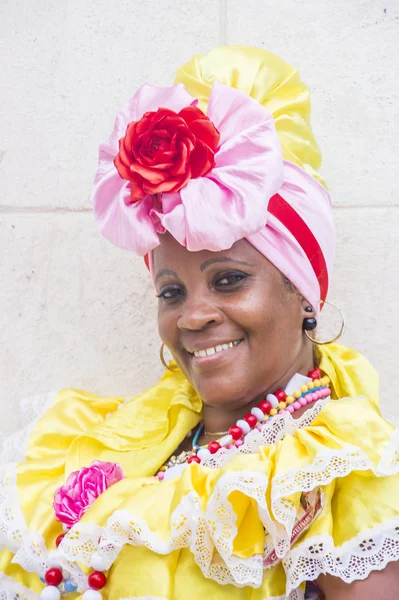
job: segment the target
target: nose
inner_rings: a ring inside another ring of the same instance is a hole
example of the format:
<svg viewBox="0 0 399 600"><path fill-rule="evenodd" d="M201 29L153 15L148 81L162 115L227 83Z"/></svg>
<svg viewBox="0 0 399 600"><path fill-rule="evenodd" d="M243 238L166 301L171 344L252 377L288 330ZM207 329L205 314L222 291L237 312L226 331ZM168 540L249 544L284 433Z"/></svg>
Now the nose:
<svg viewBox="0 0 399 600"><path fill-rule="evenodd" d="M180 330L200 331L208 326L223 323L223 314L215 304L210 297L199 297L190 299L187 297L183 305L181 313L178 318L177 325Z"/></svg>

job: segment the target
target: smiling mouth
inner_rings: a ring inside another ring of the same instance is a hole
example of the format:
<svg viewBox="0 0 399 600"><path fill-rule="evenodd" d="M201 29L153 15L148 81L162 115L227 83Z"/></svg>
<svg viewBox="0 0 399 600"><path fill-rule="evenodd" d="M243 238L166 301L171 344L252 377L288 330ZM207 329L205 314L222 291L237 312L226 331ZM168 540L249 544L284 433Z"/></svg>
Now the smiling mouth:
<svg viewBox="0 0 399 600"><path fill-rule="evenodd" d="M223 352L232 348L238 345L244 340L240 339L231 342L218 345L217 346L193 352L191 355L197 358L201 358Z"/></svg>

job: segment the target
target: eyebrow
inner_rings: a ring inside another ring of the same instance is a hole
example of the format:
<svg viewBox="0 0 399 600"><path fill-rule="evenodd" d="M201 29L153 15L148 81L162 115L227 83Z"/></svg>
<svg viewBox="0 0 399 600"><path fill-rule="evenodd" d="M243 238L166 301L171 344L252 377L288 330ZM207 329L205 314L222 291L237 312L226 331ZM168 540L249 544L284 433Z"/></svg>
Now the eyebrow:
<svg viewBox="0 0 399 600"><path fill-rule="evenodd" d="M237 259L226 257L220 257L216 258L211 258L202 263L200 267L200 271L202 272L209 266L216 263L223 262L229 262L246 266L251 267L256 267L253 264ZM155 280L156 283L160 277L167 275L173 276L177 278L178 276L176 272L172 270L166 268L160 270L157 274Z"/></svg>
<svg viewBox="0 0 399 600"><path fill-rule="evenodd" d="M157 282L159 278L165 275L169 275L177 277L177 273L174 271L165 268L165 269L160 270L157 274L155 280L155 282Z"/></svg>
<svg viewBox="0 0 399 600"><path fill-rule="evenodd" d="M229 257L219 257L217 258L211 258L202 263L200 267L201 272L202 272L209 266L216 263L221 262L231 262L237 264L244 265L250 267L254 267L256 266L252 264L245 261L240 260Z"/></svg>

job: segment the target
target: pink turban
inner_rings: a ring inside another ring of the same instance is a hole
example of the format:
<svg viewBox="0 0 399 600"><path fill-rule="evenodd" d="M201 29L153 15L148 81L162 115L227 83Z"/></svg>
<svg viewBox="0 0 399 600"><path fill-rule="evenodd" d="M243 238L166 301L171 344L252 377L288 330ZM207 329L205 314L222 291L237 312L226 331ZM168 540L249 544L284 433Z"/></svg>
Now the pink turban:
<svg viewBox="0 0 399 600"><path fill-rule="evenodd" d="M191 251L206 249L216 251L230 248L236 241L245 238L283 273L316 309L320 300L326 300L334 256L335 238L330 199L317 171L320 161L319 151L310 129L308 92L293 69L276 57L262 50L229 47L214 50L205 57L196 57L178 72L178 83L168 89L144 85L118 115L111 138L100 147L100 159L92 195L95 215L101 231L114 244L146 256L160 243L159 235L167 231Z"/></svg>

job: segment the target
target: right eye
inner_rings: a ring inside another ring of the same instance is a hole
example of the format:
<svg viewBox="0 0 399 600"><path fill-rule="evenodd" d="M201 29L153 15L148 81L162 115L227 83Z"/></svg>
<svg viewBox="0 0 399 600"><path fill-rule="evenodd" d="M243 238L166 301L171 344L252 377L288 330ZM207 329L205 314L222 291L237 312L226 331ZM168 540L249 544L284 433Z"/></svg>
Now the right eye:
<svg viewBox="0 0 399 600"><path fill-rule="evenodd" d="M179 300L184 297L184 290L181 286L175 285L170 285L161 289L161 290L157 297L166 301L175 301Z"/></svg>

